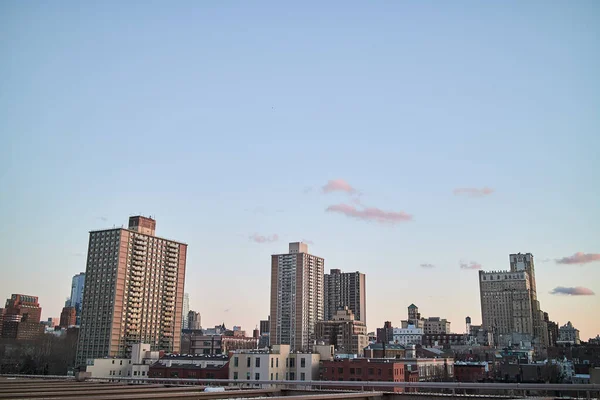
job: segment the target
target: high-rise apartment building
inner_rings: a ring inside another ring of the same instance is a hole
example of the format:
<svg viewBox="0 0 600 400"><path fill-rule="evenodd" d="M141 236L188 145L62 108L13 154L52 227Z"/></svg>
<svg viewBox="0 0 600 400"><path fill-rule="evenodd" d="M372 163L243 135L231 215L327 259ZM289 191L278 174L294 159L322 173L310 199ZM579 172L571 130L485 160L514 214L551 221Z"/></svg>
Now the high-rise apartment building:
<svg viewBox="0 0 600 400"><path fill-rule="evenodd" d="M271 288L270 311L271 322L270 333L270 345L289 344L294 351L310 350L315 337L315 324L324 318L324 296L323 292L324 268L324 259L308 253L308 246L302 242L289 243L289 253L285 254L272 255L271 262Z"/></svg>
<svg viewBox="0 0 600 400"><path fill-rule="evenodd" d="M32 339L43 333L43 327L40 323L41 315L41 308L38 301L38 297L34 296L19 294L12 294L11 298L7 299L2 320L2 337L20 340L25 340Z"/></svg>
<svg viewBox="0 0 600 400"><path fill-rule="evenodd" d="M366 323L366 291L365 274L358 272L343 273L338 269L331 269L329 274L324 274L324 320L332 320L338 310L344 310L346 306L353 313L356 320Z"/></svg>
<svg viewBox="0 0 600 400"><path fill-rule="evenodd" d="M152 350L163 350L167 352L178 352L180 348L183 300L187 249L186 244L155 236L156 220L139 216L129 217L128 229L118 228L90 232L81 323L77 354L77 365L85 363L87 359L107 357L129 357L133 343L149 343Z"/></svg>
<svg viewBox="0 0 600 400"><path fill-rule="evenodd" d="M547 346L548 340L548 329L537 299L533 255L529 253L525 254L510 254L510 271L503 271L479 272L479 278L483 328L492 334L497 345L500 336L516 334L528 335L537 340L537 344L541 346Z"/></svg>
<svg viewBox="0 0 600 400"><path fill-rule="evenodd" d="M189 327L188 314L190 310L189 307L189 295L188 293L184 293L183 307L182 316L182 329L188 329Z"/></svg>
<svg viewBox="0 0 600 400"><path fill-rule="evenodd" d="M71 292L69 303L66 307L74 307L79 314L80 312L84 293L85 283L85 274L86 273L82 272L72 277Z"/></svg>
<svg viewBox="0 0 600 400"><path fill-rule="evenodd" d="M547 347L549 343L548 332L548 326L544 319L544 313L541 309L540 304L537 298L537 294L534 263L534 256L530 253L523 254L520 253L516 254L510 254L509 256L511 272L519 272L524 271L529 275L531 288L530 292L532 311L533 334L539 347Z"/></svg>

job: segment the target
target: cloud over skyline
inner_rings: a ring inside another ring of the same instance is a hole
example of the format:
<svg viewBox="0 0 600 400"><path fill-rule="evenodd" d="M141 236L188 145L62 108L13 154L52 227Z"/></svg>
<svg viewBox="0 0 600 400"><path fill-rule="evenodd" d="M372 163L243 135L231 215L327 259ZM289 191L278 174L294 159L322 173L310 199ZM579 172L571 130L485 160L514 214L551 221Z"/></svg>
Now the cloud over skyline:
<svg viewBox="0 0 600 400"><path fill-rule="evenodd" d="M424 263L420 264L420 267L425 268L434 268L435 266L435 265L428 263Z"/></svg>
<svg viewBox="0 0 600 400"><path fill-rule="evenodd" d="M474 270L478 270L482 269L482 265L474 261L467 262L463 261L460 262L460 267L461 269Z"/></svg>
<svg viewBox="0 0 600 400"><path fill-rule="evenodd" d="M595 293L590 289L583 287L577 286L579 287L566 287L559 286L548 292L553 295L557 295L580 296L584 296L595 295Z"/></svg>
<svg viewBox="0 0 600 400"><path fill-rule="evenodd" d="M495 190L487 187L482 187L484 188L457 188L453 190L454 195L464 195L470 197L483 197L492 194Z"/></svg>
<svg viewBox="0 0 600 400"><path fill-rule="evenodd" d="M268 243L275 242L279 239L277 234L274 234L270 236L265 236L257 234L259 233L255 233L251 235L248 238L256 243Z"/></svg>
<svg viewBox="0 0 600 400"><path fill-rule="evenodd" d="M341 203L327 207L326 212L333 212L340 213L349 217L369 221L375 221L379 223L386 223L393 224L410 221L413 219L412 215L406 213L402 211L397 212L393 211L386 211L373 207L365 207L361 209L351 205Z"/></svg>
<svg viewBox="0 0 600 400"><path fill-rule="evenodd" d="M349 183L342 179L336 179L334 180L329 180L327 184L322 187L322 190L325 194L337 191L344 192L350 194L354 194L358 191L349 184Z"/></svg>
<svg viewBox="0 0 600 400"><path fill-rule="evenodd" d="M600 261L600 254L596 253L588 253L578 252L570 256L554 260L559 264L584 264L593 262Z"/></svg>

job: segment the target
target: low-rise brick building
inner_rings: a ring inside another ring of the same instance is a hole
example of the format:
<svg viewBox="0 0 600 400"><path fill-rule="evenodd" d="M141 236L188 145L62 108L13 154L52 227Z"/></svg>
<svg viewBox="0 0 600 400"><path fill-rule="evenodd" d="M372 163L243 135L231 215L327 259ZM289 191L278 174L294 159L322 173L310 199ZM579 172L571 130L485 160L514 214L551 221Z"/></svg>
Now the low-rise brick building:
<svg viewBox="0 0 600 400"><path fill-rule="evenodd" d="M368 386L368 382L405 382L405 366L403 361L392 359L377 359L357 358L355 359L338 359L331 361L325 361L321 362L320 375L321 380L330 381L360 381L366 383L362 390L370 390L376 388ZM376 390L381 391L388 391L403 392L402 388L391 386L389 387L377 387ZM409 374L410 378L415 379L415 374ZM340 384L340 388L343 388L343 384Z"/></svg>
<svg viewBox="0 0 600 400"><path fill-rule="evenodd" d="M454 363L454 372L455 380L459 382L482 382L489 378L489 367L487 362L462 362L458 361Z"/></svg>

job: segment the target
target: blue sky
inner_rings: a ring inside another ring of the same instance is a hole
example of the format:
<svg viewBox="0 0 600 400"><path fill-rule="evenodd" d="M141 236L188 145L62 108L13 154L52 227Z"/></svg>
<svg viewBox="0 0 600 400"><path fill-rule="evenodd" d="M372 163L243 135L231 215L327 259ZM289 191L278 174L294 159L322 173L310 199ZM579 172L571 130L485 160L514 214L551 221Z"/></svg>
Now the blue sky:
<svg viewBox="0 0 600 400"><path fill-rule="evenodd" d="M460 262L476 262L486 270L508 269L508 253L531 252L535 255L539 296L543 308L561 324L571 320L585 339L600 333L600 321L589 319L589 310L600 307L600 261L562 265L554 261L577 253L600 254L599 202L600 94L600 5L593 1L563 2L342 2L283 4L279 2L103 2L99 3L6 1L0 5L0 215L0 298L18 291L39 296L46 316L58 316L69 290L71 276L84 270L88 231L126 224L129 214L156 215L157 234L189 243L186 289L205 326L242 324L248 331L268 315L270 254L287 252L287 241L311 240L311 252L326 259L325 267L367 273L367 319L371 331L388 319L398 326L410 302L418 305L423 315L448 317L457 333L463 331L465 315L481 320L477 271L460 269ZM324 210L340 204L411 214L413 220L392 224L353 218ZM324 194L320 188L334 179L342 179L360 192L360 197L339 191ZM588 296L556 296L548 293L556 287L586 287L597 294ZM455 188L493 188L492 194L478 197L453 194ZM250 239L254 235L277 236L279 240L259 244Z"/></svg>

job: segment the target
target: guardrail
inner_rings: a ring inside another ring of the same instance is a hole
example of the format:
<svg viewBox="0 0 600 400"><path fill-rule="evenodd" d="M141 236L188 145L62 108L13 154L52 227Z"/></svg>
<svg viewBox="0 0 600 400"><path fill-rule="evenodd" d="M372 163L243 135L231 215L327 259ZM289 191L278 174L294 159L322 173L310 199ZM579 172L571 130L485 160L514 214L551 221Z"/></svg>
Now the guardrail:
<svg viewBox="0 0 600 400"><path fill-rule="evenodd" d="M480 383L458 382L396 382L374 381L314 381L280 380L276 381L266 380L201 379L179 378L162 378L118 377L96 378L85 378L90 381L101 381L124 382L141 384L146 383L157 383L169 385L200 385L255 387L259 386L287 388L314 389L341 388L359 390L375 390L379 388L402 388L406 391L416 392L420 389L426 389L454 394L470 390L486 392L504 392L511 395L521 392L525 395L530 392L550 392L559 393L564 392L573 393L584 392L587 398L591 398L591 394L596 393L600 394L600 384L563 384L529 383ZM25 375L12 374L14 375L0 375L0 377L75 380L73 376Z"/></svg>

